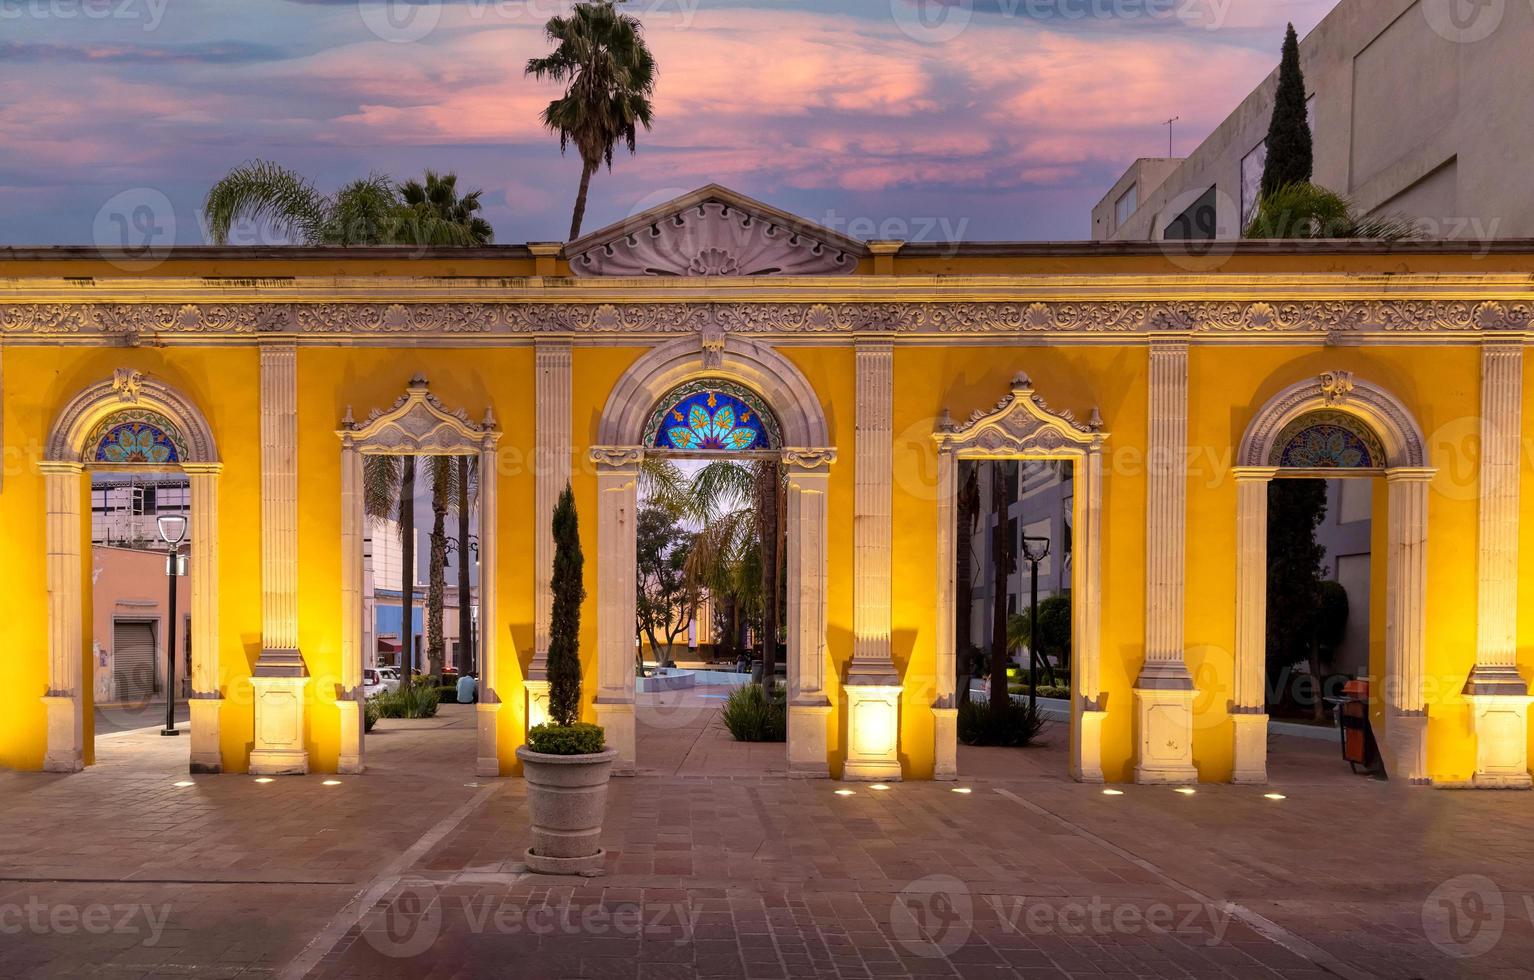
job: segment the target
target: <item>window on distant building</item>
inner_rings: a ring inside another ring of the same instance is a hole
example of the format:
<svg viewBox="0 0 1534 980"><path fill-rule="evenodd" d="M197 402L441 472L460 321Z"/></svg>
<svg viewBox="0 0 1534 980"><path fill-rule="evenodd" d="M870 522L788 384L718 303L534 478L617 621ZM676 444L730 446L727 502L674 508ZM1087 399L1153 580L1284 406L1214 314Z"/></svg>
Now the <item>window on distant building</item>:
<svg viewBox="0 0 1534 980"><path fill-rule="evenodd" d="M1211 187L1190 206L1168 224L1164 234L1164 240L1214 240L1217 236L1218 222L1217 187Z"/></svg>
<svg viewBox="0 0 1534 980"><path fill-rule="evenodd" d="M1138 189L1137 184L1132 184L1117 200L1115 206L1115 219L1117 228L1123 227L1133 215L1138 208Z"/></svg>

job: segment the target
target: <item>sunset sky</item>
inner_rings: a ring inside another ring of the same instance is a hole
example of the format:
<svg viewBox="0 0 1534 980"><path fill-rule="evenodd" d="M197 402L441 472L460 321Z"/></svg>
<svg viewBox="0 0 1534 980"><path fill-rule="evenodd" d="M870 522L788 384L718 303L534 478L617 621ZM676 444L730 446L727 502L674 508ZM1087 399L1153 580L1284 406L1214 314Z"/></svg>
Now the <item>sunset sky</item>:
<svg viewBox="0 0 1534 980"><path fill-rule="evenodd" d="M660 65L655 129L595 180L586 231L713 180L862 238L1080 239L1089 237L1089 211L1133 158L1166 154L1166 118L1178 115L1178 154L1191 150L1275 66L1286 20L1305 33L1320 21L1335 0L633 0ZM523 78L525 60L546 50L542 21L569 8L569 0L463 0L414 4L371 0L0 0L0 244L112 243L113 218L146 203L182 244L203 242L197 208L209 184L241 161L260 157L300 170L325 190L370 171L416 177L425 167L458 172L461 185L481 188L499 242L564 239L580 167L536 121L555 89Z"/></svg>

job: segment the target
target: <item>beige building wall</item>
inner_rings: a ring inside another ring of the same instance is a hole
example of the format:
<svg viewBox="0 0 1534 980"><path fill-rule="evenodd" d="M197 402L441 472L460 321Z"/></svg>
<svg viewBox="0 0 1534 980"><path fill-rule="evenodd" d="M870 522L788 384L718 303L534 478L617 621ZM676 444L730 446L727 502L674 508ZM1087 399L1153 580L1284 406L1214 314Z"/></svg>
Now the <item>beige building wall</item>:
<svg viewBox="0 0 1534 980"><path fill-rule="evenodd" d="M1534 154L1534 125L1530 124L1534 87L1527 59L1534 42L1534 4L1515 2L1475 5L1416 0L1343 0L1301 43L1301 60L1312 102L1316 182L1346 195L1365 211L1392 213L1416 221L1424 238L1460 240L1534 237L1534 199L1514 176ZM1216 206L1214 238L1240 238L1260 155L1249 159L1243 197L1243 162L1263 144L1271 117L1281 37L1273 37L1274 71L1199 147L1169 173L1166 160L1138 160L1092 210L1094 240L1163 240L1167 227L1213 189ZM1115 207L1132 188L1139 207L1121 222ZM1453 7L1462 7L1458 21L1448 17Z"/></svg>
<svg viewBox="0 0 1534 980"><path fill-rule="evenodd" d="M93 684L96 704L119 701L115 680L115 624L119 622L150 622L154 624L156 690L163 696L165 642L168 590L165 553L110 547L94 546L92 550ZM177 650L180 657L177 666L178 695L185 693L188 678L186 637L191 606L190 576L181 576L177 582Z"/></svg>

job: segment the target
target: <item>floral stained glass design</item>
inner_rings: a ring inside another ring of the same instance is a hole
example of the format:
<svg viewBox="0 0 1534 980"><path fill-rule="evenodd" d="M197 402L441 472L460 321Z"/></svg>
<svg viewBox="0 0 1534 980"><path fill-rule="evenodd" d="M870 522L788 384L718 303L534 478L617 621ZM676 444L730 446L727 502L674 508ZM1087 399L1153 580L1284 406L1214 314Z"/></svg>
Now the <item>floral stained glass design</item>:
<svg viewBox="0 0 1534 980"><path fill-rule="evenodd" d="M114 414L98 426L87 445L94 445L93 462L115 464L173 464L182 462L184 454L172 422L155 413L146 411L134 411Z"/></svg>
<svg viewBox="0 0 1534 980"><path fill-rule="evenodd" d="M1280 467L1314 469L1369 469L1383 467L1387 458L1377 435L1361 420L1345 412L1321 411L1309 413L1293 421L1280 433L1271 463Z"/></svg>
<svg viewBox="0 0 1534 980"><path fill-rule="evenodd" d="M754 394L736 385L720 381L706 381L687 384L663 400L648 429L648 445L662 449L733 452L760 451L778 448L775 422Z"/></svg>

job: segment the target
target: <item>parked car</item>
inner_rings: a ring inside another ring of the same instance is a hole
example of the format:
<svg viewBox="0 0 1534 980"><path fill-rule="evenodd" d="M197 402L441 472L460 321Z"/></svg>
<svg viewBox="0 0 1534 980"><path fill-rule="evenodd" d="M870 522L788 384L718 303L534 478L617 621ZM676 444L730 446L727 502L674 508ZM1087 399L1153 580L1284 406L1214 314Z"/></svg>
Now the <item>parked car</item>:
<svg viewBox="0 0 1534 980"><path fill-rule="evenodd" d="M371 668L364 668L362 672L363 678L363 690L364 698L370 698L376 695L384 693L387 689L385 681L379 669Z"/></svg>
<svg viewBox="0 0 1534 980"><path fill-rule="evenodd" d="M376 667L376 672L380 675L384 689L390 693L398 692L400 685L400 677L398 668L387 666Z"/></svg>

